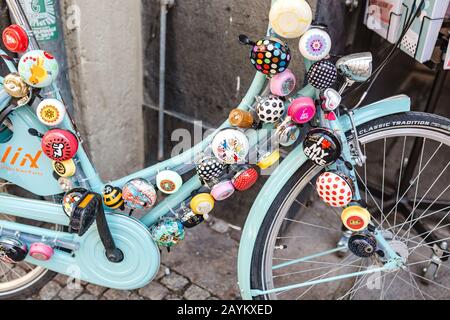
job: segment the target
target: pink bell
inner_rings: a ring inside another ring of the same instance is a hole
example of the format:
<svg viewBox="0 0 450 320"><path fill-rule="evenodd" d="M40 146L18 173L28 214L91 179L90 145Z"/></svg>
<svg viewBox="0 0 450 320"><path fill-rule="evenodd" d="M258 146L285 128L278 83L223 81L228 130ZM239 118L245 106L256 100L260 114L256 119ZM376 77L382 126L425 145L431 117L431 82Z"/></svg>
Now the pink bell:
<svg viewBox="0 0 450 320"><path fill-rule="evenodd" d="M288 109L288 115L292 120L294 122L298 124L303 124L307 123L313 119L316 113L316 107L313 99L309 97L299 97L301 98L294 99Z"/></svg>
<svg viewBox="0 0 450 320"><path fill-rule="evenodd" d="M54 252L53 248L45 244L41 243L33 243L30 247L29 253L31 257L32 257L37 260L44 261L48 261L53 256Z"/></svg>
<svg viewBox="0 0 450 320"><path fill-rule="evenodd" d="M274 95L283 97L288 95L293 92L294 89L296 84L296 80L295 76L291 71L290 69L286 69L285 71L276 75L271 78L270 83L270 89L272 94Z"/></svg>
<svg viewBox="0 0 450 320"><path fill-rule="evenodd" d="M216 201L222 201L230 197L235 191L233 184L230 180L226 180L220 182L212 187L211 192L211 194Z"/></svg>

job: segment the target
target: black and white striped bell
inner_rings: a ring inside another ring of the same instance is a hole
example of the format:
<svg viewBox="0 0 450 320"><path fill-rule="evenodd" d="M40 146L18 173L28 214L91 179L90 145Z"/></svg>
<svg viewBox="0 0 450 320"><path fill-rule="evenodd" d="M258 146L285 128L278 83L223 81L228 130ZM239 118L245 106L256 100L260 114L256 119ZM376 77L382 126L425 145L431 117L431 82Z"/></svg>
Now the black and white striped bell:
<svg viewBox="0 0 450 320"><path fill-rule="evenodd" d="M219 160L214 157L210 156L206 156L200 160L196 167L197 174L198 174L200 178L204 181L208 181L214 178L218 177L222 174L224 170L224 166Z"/></svg>
<svg viewBox="0 0 450 320"><path fill-rule="evenodd" d="M315 88L320 90L324 90L331 87L335 84L338 75L336 66L332 62L328 60L320 60L313 64L308 72L307 77L309 84Z"/></svg>

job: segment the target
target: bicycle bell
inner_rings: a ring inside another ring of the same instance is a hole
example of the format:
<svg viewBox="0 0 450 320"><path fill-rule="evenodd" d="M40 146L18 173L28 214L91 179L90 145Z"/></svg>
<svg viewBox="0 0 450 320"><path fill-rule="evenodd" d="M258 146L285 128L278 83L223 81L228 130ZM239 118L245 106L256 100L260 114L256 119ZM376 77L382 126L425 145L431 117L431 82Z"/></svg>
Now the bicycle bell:
<svg viewBox="0 0 450 320"><path fill-rule="evenodd" d="M348 243L348 247L351 252L358 257L363 258L368 258L372 256L376 253L377 247L377 242L374 236L368 233L366 234L362 233L358 233L352 235L349 239Z"/></svg>
<svg viewBox="0 0 450 320"><path fill-rule="evenodd" d="M310 27L313 17L312 9L305 0L284 0L282 1L276 1L272 6L269 15L269 20L272 27L277 34L285 38L298 38Z"/></svg>
<svg viewBox="0 0 450 320"><path fill-rule="evenodd" d="M331 49L332 43L330 36L327 31L323 27L317 26L313 26L302 36L299 42L299 48L301 53L303 57L311 61L318 61L324 59L328 57Z"/></svg>
<svg viewBox="0 0 450 320"><path fill-rule="evenodd" d="M353 205L344 209L341 215L341 219L344 226L348 229L355 232L361 231L367 228L370 222L371 216L367 209L363 208L358 205Z"/></svg>
<svg viewBox="0 0 450 320"><path fill-rule="evenodd" d="M269 95L268 97L263 98L260 100L256 109L257 114L260 120L265 123L275 123L281 118L285 111L284 101L277 96L273 95Z"/></svg>
<svg viewBox="0 0 450 320"><path fill-rule="evenodd" d="M337 70L335 65L331 61L327 60L321 60L314 63L309 70L307 74L307 78L310 85L316 89L320 90L324 90L333 86L337 79Z"/></svg>
<svg viewBox="0 0 450 320"><path fill-rule="evenodd" d="M146 180L142 178L138 178L131 180L125 184L122 190L122 196L124 200L125 205L129 208L134 210L139 209L148 209L154 206L156 202L157 198L156 191L152 184Z"/></svg>
<svg viewBox="0 0 450 320"><path fill-rule="evenodd" d="M275 75L271 78L270 83L270 90L272 94L278 96L283 97L287 96L293 92L295 88L296 84L296 77L290 69L287 69L283 72Z"/></svg>
<svg viewBox="0 0 450 320"><path fill-rule="evenodd" d="M309 97L301 97L294 99L291 103L288 108L288 115L292 121L298 124L304 124L310 122L314 117L316 113L316 107L313 99Z"/></svg>
<svg viewBox="0 0 450 320"><path fill-rule="evenodd" d="M54 253L54 251L52 247L46 244L42 243L33 243L30 247L29 254L31 257L37 260L42 261L46 261L50 260Z"/></svg>
<svg viewBox="0 0 450 320"><path fill-rule="evenodd" d="M341 172L335 171L333 172L326 172L320 175L316 181L316 189L320 198L326 203L330 206L335 207L343 207L348 205L352 201L354 192L354 185L352 180L347 176Z"/></svg>
<svg viewBox="0 0 450 320"><path fill-rule="evenodd" d="M323 128L315 128L310 131L306 136L303 142L303 150L305 155L314 163L319 166L327 166L333 163L340 158L342 149L341 143L339 139L331 130Z"/></svg>
<svg viewBox="0 0 450 320"><path fill-rule="evenodd" d="M182 177L176 172L171 170L166 170L159 172L156 177L156 184L158 189L162 192L166 194L171 194L175 193L179 190L183 183Z"/></svg>
<svg viewBox="0 0 450 320"><path fill-rule="evenodd" d="M0 261L11 264L19 263L25 259L28 253L28 249L26 244L19 240L15 238L9 237L0 237Z"/></svg>
<svg viewBox="0 0 450 320"><path fill-rule="evenodd" d="M165 218L152 226L151 226L149 230L150 234L152 238L159 246L166 247L172 247L180 243L185 237L185 233L183 225L181 222L172 218Z"/></svg>
<svg viewBox="0 0 450 320"><path fill-rule="evenodd" d="M42 139L41 145L44 152L49 158L55 161L63 161L71 159L74 157L78 149L78 140L76 136L71 132L66 130L60 129L52 129L45 133Z"/></svg>
<svg viewBox="0 0 450 320"><path fill-rule="evenodd" d="M266 37L256 42L251 41L246 35L240 35L239 38L240 43L244 45L250 45L252 48L250 54L250 58L251 62L256 69L258 71L270 77L285 71L287 69L291 59L291 54L288 45L279 39L272 37Z"/></svg>
<svg viewBox="0 0 450 320"><path fill-rule="evenodd" d="M18 71L21 76L27 84L33 87L40 88L48 87L56 80L59 73L59 67L57 62L55 58L49 53L45 51L41 50L33 50L24 54L20 59L18 67Z"/></svg>
<svg viewBox="0 0 450 320"><path fill-rule="evenodd" d="M122 195L122 189L110 185L106 185L103 190L103 202L106 207L113 209L124 209L124 201Z"/></svg>
<svg viewBox="0 0 450 320"><path fill-rule="evenodd" d="M216 201L222 201L227 199L233 195L235 191L234 185L231 181L231 180L226 179L228 180L224 180L217 183L212 186L210 194L211 194Z"/></svg>
<svg viewBox="0 0 450 320"><path fill-rule="evenodd" d="M26 51L29 45L29 39L27 34L25 30L20 26L15 24L9 26L3 31L2 35L2 39L5 46L9 51L16 53L22 53Z"/></svg>
<svg viewBox="0 0 450 320"><path fill-rule="evenodd" d="M204 156L198 163L196 167L196 170L199 177L204 181L208 181L214 178L218 177L222 174L224 170L224 166L217 158L209 156Z"/></svg>
<svg viewBox="0 0 450 320"><path fill-rule="evenodd" d="M47 126L57 126L62 123L66 114L66 108L62 102L56 99L45 99L37 106L36 113L38 118L40 122Z"/></svg>
<svg viewBox="0 0 450 320"><path fill-rule="evenodd" d="M187 228L192 228L200 224L205 220L203 216L204 215L199 215L195 214L191 209L185 208L180 215L180 220L184 227Z"/></svg>
<svg viewBox="0 0 450 320"><path fill-rule="evenodd" d="M70 160L60 161L52 161L52 165L54 170L60 177L69 178L75 175L76 171L76 165L73 159L68 159Z"/></svg>
<svg viewBox="0 0 450 320"><path fill-rule="evenodd" d="M215 202L213 196L208 193L200 193L193 197L190 202L190 207L195 214L202 215L206 215L210 213L213 210Z"/></svg>
<svg viewBox="0 0 450 320"><path fill-rule="evenodd" d="M244 162L248 154L249 150L249 142L247 136L241 131L234 129L225 129L217 133L213 139L211 145L212 150L216 158L220 161L225 164L235 164Z"/></svg>
<svg viewBox="0 0 450 320"><path fill-rule="evenodd" d="M245 191L251 188L257 181L259 177L258 171L254 169L256 168L248 167L244 167L244 168L240 170L233 176L232 181L234 188L239 191Z"/></svg>

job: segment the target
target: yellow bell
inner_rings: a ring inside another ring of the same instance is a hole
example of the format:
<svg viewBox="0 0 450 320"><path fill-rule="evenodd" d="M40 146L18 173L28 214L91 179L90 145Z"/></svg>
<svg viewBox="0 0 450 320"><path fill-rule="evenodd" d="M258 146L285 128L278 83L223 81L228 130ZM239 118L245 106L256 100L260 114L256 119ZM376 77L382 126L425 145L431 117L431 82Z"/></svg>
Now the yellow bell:
<svg viewBox="0 0 450 320"><path fill-rule="evenodd" d="M347 229L357 232L366 229L371 220L371 216L367 209L363 208L359 206L350 206L343 210L341 216L342 222Z"/></svg>
<svg viewBox="0 0 450 320"><path fill-rule="evenodd" d="M190 206L193 212L198 215L205 215L212 211L214 207L214 199L210 194L206 193L200 193L192 198L191 203L190 201Z"/></svg>
<svg viewBox="0 0 450 320"><path fill-rule="evenodd" d="M282 37L287 38L298 38L308 30L312 22L313 16L311 8L305 0L284 0L282 1L276 1L271 8L269 15L269 19L272 27L275 32Z"/></svg>
<svg viewBox="0 0 450 320"><path fill-rule="evenodd" d="M76 167L75 163L73 159L68 159L70 160L62 161L53 161L52 163L54 171L61 177L68 178L73 176L76 172Z"/></svg>
<svg viewBox="0 0 450 320"><path fill-rule="evenodd" d="M22 79L19 74L15 73L11 73L4 78L3 87L6 92L7 93L11 96L15 98L22 98L28 95L29 93L29 88L27 84Z"/></svg>
<svg viewBox="0 0 450 320"><path fill-rule="evenodd" d="M106 206L112 209L116 209L123 208L124 206L124 201L122 197L122 191L120 188L111 186L112 185L108 185L104 187L103 196L103 201L105 205Z"/></svg>
<svg viewBox="0 0 450 320"><path fill-rule="evenodd" d="M279 161L280 157L281 157L280 154L279 150L276 150L271 153L269 153L262 157L258 163L257 164L258 167L262 170L264 170L272 166Z"/></svg>

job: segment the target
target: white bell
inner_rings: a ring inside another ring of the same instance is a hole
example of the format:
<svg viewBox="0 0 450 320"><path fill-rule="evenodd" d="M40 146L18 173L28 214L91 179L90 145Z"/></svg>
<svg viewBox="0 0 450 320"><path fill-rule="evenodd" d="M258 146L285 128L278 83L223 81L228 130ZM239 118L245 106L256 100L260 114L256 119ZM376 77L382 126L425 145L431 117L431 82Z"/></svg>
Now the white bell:
<svg viewBox="0 0 450 320"><path fill-rule="evenodd" d="M301 38L299 42L299 49L303 57L309 60L313 61L317 61L327 58L331 50L332 43L330 35L324 30L320 28L310 28Z"/></svg>
<svg viewBox="0 0 450 320"><path fill-rule="evenodd" d="M183 182L181 177L177 172L169 170L166 170L159 172L157 176L156 177L156 184L158 189L162 192L166 194L172 194L177 192L181 186L182 186Z"/></svg>
<svg viewBox="0 0 450 320"><path fill-rule="evenodd" d="M211 147L214 154L217 159L222 162L226 164L233 164L240 163L244 162L246 158L249 151L249 143L248 139L244 133L238 130L234 129L225 129L216 134L212 142Z"/></svg>
<svg viewBox="0 0 450 320"><path fill-rule="evenodd" d="M284 0L275 2L272 7L269 14L269 20L274 31L279 35L285 38L297 38L307 31L312 22L313 16L311 8L305 0Z"/></svg>
<svg viewBox="0 0 450 320"><path fill-rule="evenodd" d="M63 103L56 99L45 99L37 106L36 113L38 118L40 122L47 126L57 126L62 123L66 114L66 109Z"/></svg>

